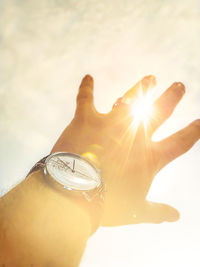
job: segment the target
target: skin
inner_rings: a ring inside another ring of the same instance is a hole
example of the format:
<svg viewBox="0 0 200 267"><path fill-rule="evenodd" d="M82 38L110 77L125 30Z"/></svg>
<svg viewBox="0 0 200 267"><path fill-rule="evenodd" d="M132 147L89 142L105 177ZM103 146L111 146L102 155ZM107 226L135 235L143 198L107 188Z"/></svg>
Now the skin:
<svg viewBox="0 0 200 267"><path fill-rule="evenodd" d="M190 149L200 136L200 120L196 120L178 132L159 142L153 142L151 138L153 134L170 116L185 92L184 84L180 83L174 83L154 102L153 107L154 112L149 120L146 128L142 122L136 123L130 111L130 107L135 104L141 91L145 94L156 84L155 76L146 76L123 95L119 105L115 105L109 113L101 114L95 109L93 101L93 78L87 74L82 80L77 98L77 106L74 118L61 135L52 149L50 153L65 151L82 155L87 157L99 167L106 186L104 208L101 226L114 226L146 222L151 223L169 222L178 220L179 214L177 210L165 204L148 202L146 198L154 177L160 170L170 162ZM50 266L78 266L91 229L91 224L88 214L71 200L48 186L42 178L41 171L37 171L3 197L0 202L0 244L3 249L0 255L0 263L9 266Z"/></svg>
<svg viewBox="0 0 200 267"><path fill-rule="evenodd" d="M107 114L100 114L95 108L93 98L93 79L90 75L86 75L80 86L77 98L77 107L75 116L70 125L65 129L53 148L51 152L66 151L82 154L89 152L97 157L96 164L99 164L106 187L104 211L102 222L102 226L114 226L145 222L158 223L165 221L175 221L179 218L179 214L177 210L165 204L148 202L146 198L154 177L162 168L170 162L190 149L200 136L200 120L195 121L178 132L159 142L153 142L151 138L153 134L170 116L185 92L185 86L181 83L174 83L157 99L153 105L154 112L145 130L142 123L138 125L134 125L134 117L130 113L130 106L135 103L141 90L145 93L157 84L155 77L151 75L145 77L123 95L122 99L122 103L129 103L130 105L122 104L114 108Z"/></svg>

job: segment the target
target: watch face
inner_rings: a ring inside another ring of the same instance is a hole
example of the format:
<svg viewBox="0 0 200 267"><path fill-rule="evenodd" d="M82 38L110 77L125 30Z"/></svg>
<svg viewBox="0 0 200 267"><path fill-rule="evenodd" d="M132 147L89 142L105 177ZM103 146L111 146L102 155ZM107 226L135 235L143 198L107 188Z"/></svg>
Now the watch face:
<svg viewBox="0 0 200 267"><path fill-rule="evenodd" d="M50 155L46 160L46 171L58 182L68 189L75 190L79 190L84 191L91 190L97 187L101 184L101 179L99 173L95 167L86 159L78 155L64 152L60 152Z"/></svg>

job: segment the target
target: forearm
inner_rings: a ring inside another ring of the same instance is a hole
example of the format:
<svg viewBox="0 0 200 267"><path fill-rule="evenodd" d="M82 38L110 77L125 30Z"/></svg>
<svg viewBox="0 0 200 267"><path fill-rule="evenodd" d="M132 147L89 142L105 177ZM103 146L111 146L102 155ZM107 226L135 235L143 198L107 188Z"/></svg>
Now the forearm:
<svg viewBox="0 0 200 267"><path fill-rule="evenodd" d="M2 198L0 206L1 220L1 250L0 263L12 266L39 266L78 266L90 232L90 221L88 216L85 211L73 202L67 197L50 188L45 182L40 171L34 173Z"/></svg>

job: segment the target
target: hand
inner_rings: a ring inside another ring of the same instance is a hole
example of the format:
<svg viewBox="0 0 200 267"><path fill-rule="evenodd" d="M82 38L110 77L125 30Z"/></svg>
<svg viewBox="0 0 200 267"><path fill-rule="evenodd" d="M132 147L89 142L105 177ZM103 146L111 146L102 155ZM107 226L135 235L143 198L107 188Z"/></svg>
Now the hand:
<svg viewBox="0 0 200 267"><path fill-rule="evenodd" d="M155 76L146 76L127 92L123 96L121 102L126 104L117 105L107 114L100 114L95 108L93 102L93 78L87 74L82 81L77 98L77 106L75 115L72 121L59 138L50 153L65 151L73 153L81 154L88 157L97 164L99 164L106 186L104 214L102 224L104 226L113 226L145 222L158 223L165 221L175 221L179 218L179 214L177 210L165 204L153 203L145 200L154 177L162 168L177 157L189 150L192 146L200 137L200 120L197 120L178 132L159 142L153 142L151 139L152 135L165 120L169 118L185 91L183 83L173 83L153 104L154 112L148 122L147 129L142 122L139 123L134 120L137 117L132 116L130 110L131 106L135 104L141 91L145 93L156 84Z"/></svg>

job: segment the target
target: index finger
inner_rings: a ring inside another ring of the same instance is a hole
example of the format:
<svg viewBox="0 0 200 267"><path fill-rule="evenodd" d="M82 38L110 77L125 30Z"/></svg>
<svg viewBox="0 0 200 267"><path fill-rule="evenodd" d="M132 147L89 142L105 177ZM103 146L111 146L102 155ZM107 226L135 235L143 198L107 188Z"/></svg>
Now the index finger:
<svg viewBox="0 0 200 267"><path fill-rule="evenodd" d="M79 91L77 96L77 100L76 115L78 114L79 115L86 112L87 111L95 110L94 103L94 99L93 92L94 82L92 76L88 75L86 75L82 80L81 85L80 83Z"/></svg>

